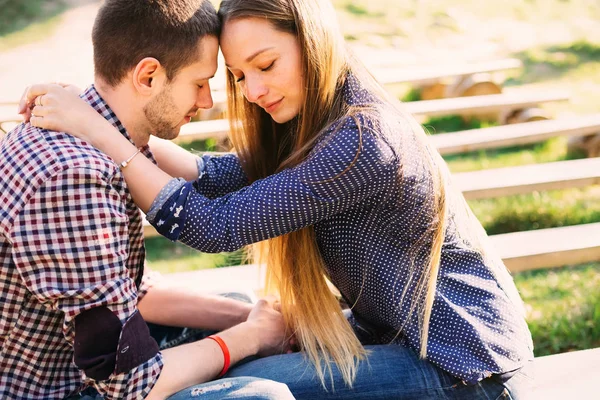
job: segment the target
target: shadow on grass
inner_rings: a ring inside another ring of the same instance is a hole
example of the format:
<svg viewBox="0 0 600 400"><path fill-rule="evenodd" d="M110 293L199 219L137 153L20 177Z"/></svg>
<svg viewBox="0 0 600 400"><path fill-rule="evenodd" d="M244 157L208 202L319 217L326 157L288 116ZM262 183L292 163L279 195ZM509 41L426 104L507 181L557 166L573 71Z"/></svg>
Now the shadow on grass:
<svg viewBox="0 0 600 400"><path fill-rule="evenodd" d="M532 49L515 54L514 56L520 59L523 63L523 68L522 73L518 76L507 79L504 84L506 86L514 86L558 79L567 74L567 73L588 63L600 62L600 43L593 43L586 41L579 41L571 44L555 45L538 49Z"/></svg>

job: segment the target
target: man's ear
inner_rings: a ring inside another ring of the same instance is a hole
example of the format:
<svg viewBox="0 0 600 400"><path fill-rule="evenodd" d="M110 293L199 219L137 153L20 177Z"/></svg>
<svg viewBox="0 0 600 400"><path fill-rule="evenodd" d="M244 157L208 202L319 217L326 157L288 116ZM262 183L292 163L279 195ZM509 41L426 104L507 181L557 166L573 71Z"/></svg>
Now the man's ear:
<svg viewBox="0 0 600 400"><path fill-rule="evenodd" d="M137 91L142 95L149 96L159 88L161 87L165 78L166 78L164 69L158 60L152 57L147 57L138 62L138 63L133 71L133 84Z"/></svg>

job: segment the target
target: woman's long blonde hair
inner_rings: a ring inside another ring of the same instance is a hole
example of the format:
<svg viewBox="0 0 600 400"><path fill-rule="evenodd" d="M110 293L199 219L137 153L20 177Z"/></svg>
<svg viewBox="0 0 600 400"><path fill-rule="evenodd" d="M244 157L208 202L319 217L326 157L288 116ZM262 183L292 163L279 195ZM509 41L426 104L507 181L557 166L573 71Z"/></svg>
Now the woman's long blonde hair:
<svg viewBox="0 0 600 400"><path fill-rule="evenodd" d="M258 106L245 100L231 73L227 73L228 109L232 143L251 182L302 163L312 149L321 132L336 122L361 110L346 105L340 91L349 72L382 96L386 96L370 75L349 56L336 21L335 12L329 0L222 0L219 12L223 25L229 20L244 18L265 18L277 29L297 36L302 53L302 78L306 90L305 99L298 116L294 121L281 125L275 123L267 113ZM328 286L325 266L317 244L313 226L305 228L253 245L254 262L267 265L267 284L276 289L281 299L282 311L302 349L314 364L318 375L325 387L325 371L331 373L332 362L336 364L346 383L351 386L355 377L359 362L367 354L343 314L339 302ZM432 191L430 228L423 242L430 246L424 271L418 279L418 286L413 293L413 303L418 310L421 329L421 356L426 357L429 320L434 297L442 245L444 241L446 221L445 184L439 165L429 148L422 128L415 122L412 127L423 146L431 176Z"/></svg>

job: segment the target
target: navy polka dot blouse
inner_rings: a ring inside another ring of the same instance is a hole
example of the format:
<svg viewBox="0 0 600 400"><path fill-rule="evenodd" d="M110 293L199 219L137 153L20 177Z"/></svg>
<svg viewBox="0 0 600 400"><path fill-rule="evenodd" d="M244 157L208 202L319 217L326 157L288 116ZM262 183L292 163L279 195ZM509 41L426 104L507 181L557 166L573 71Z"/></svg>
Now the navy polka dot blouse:
<svg viewBox="0 0 600 400"><path fill-rule="evenodd" d="M410 313L410 300L422 268L425 252L414 251L414 245L428 228L427 207L432 198L431 179L424 154L412 129L398 116L398 123L379 120L375 112L360 112L354 117L347 117L325 131L320 141L305 161L297 166L249 184L236 155L204 156L198 159L199 179L190 183L175 178L162 191L148 214L148 219L162 235L205 252L227 252L314 224L318 245L331 279L348 304L354 304L352 321L370 332L371 343L394 343L407 346L419 352L421 342L417 313ZM531 337L525 320L522 304L511 278L497 257L477 251L460 237L464 227L457 207L459 193L449 188L447 192L450 207L429 331L427 357L429 361L468 384L472 384L493 374L505 374L516 370L533 357ZM345 100L350 106L362 106L377 101L350 75L343 88ZM409 268L417 268L412 275Z"/></svg>

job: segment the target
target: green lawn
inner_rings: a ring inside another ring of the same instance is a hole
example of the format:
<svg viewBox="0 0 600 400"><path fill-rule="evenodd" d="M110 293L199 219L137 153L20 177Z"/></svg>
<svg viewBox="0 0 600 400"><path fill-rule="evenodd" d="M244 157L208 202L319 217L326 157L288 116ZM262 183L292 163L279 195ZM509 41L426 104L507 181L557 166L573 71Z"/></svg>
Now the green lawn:
<svg viewBox="0 0 600 400"><path fill-rule="evenodd" d="M4 51L48 37L57 27L61 21L61 14L67 7L64 0L0 0L0 47L0 52Z"/></svg>
<svg viewBox="0 0 600 400"><path fill-rule="evenodd" d="M558 269L526 272L515 275L515 281L526 305L529 326L534 340L536 356L540 356L576 350L600 347L600 262L572 267L566 267Z"/></svg>

